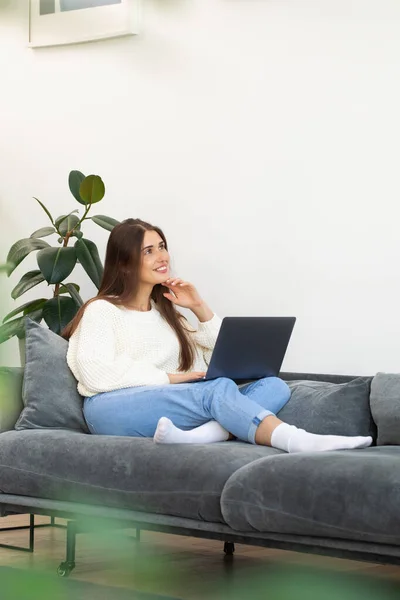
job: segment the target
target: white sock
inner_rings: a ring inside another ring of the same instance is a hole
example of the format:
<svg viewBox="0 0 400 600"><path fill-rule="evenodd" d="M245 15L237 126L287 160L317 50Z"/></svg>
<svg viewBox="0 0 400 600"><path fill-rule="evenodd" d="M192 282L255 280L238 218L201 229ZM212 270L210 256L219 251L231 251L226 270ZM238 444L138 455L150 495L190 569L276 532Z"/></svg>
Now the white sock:
<svg viewBox="0 0 400 600"><path fill-rule="evenodd" d="M311 433L286 423L282 423L276 427L271 436L271 446L285 451L290 453L301 452L306 452L325 451L347 449L366 448L372 444L372 437L354 436L320 435Z"/></svg>
<svg viewBox="0 0 400 600"><path fill-rule="evenodd" d="M206 444L224 441L228 440L229 434L217 421L210 421L198 427L188 431L181 430L174 425L170 419L163 417L159 420L153 440L157 443L197 443Z"/></svg>

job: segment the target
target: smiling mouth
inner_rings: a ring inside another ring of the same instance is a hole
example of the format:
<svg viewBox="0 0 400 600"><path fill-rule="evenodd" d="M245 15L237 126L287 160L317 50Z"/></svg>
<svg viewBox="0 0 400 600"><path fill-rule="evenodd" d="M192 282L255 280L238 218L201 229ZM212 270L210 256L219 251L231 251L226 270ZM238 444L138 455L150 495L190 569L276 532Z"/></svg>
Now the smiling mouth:
<svg viewBox="0 0 400 600"><path fill-rule="evenodd" d="M168 266L167 265L162 267L161 267L157 269L155 269L155 271L160 273L164 273L168 270Z"/></svg>

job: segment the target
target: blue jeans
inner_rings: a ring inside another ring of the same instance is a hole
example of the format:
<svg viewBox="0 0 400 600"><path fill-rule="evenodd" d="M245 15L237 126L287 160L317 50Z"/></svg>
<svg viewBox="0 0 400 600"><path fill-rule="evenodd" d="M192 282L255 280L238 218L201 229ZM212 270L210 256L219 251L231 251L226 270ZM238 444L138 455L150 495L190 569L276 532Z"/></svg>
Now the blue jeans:
<svg viewBox="0 0 400 600"><path fill-rule="evenodd" d="M290 398L290 389L284 381L275 377L267 377L246 385L240 388L229 378L219 378L214 380L183 384L172 384L164 386L141 386L100 393L94 396L85 398L83 410L90 432L94 434L141 437L153 437L159 419L164 416L172 420L175 425L184 430L190 430L212 420L219 422L223 427L239 439L255 444L256 428L265 417L277 414Z"/></svg>

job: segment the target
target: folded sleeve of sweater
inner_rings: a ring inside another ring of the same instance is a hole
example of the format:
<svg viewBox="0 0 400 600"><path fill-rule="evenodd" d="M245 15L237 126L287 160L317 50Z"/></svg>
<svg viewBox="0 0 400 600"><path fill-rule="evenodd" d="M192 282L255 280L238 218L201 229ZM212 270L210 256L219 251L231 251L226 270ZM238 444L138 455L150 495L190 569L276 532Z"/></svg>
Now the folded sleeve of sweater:
<svg viewBox="0 0 400 600"><path fill-rule="evenodd" d="M80 377L80 381L86 388L94 393L109 391L124 388L145 385L165 385L170 383L167 373L144 361L133 360L127 353L117 353L113 325L113 319L115 315L115 308L106 301L99 301L94 302L87 307L80 323L79 337L77 345L76 364Z"/></svg>

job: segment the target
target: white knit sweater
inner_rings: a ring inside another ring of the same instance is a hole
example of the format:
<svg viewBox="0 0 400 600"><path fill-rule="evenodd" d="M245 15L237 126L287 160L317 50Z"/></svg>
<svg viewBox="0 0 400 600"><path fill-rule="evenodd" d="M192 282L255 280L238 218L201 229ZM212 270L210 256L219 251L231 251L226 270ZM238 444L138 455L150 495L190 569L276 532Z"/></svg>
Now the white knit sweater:
<svg viewBox="0 0 400 600"><path fill-rule="evenodd" d="M78 390L81 395L88 397L103 392L144 385L169 385L168 373L178 373L180 346L175 332L163 318L151 299L151 311L143 312L116 306L105 300L99 299L88 305L76 330L70 339L67 354L68 365L78 382ZM221 324L221 319L215 314L210 321L198 324L198 330L192 333L196 346L196 357L191 371L206 371Z"/></svg>

